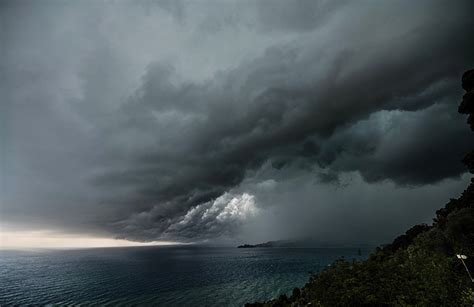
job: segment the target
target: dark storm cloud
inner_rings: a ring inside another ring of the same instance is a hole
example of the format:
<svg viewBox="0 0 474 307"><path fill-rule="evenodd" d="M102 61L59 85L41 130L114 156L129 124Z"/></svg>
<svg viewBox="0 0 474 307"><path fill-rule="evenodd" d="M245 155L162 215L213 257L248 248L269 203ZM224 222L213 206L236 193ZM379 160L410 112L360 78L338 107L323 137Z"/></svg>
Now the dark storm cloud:
<svg viewBox="0 0 474 307"><path fill-rule="evenodd" d="M322 164L334 171L359 171L365 180L369 182L391 179L401 185L418 185L436 182L445 178L457 176L465 171L464 165L460 162L472 143L469 131L464 128L465 124L462 117L457 113L452 104L437 104L419 112L383 111L375 114L366 120L361 121L347 129L335 134L328 140L324 144L321 155Z"/></svg>
<svg viewBox="0 0 474 307"><path fill-rule="evenodd" d="M299 0L293 3L283 0L265 0L257 2L257 9L259 20L263 29L267 31L309 31L326 21L336 10L347 3L347 1L305 0Z"/></svg>
<svg viewBox="0 0 474 307"><path fill-rule="evenodd" d="M302 172L290 167L277 171L269 167L263 167L256 176L247 178L240 188L254 195L259 206L260 211L257 216L245 225L238 237L238 242L260 242L277 238L281 239L310 238L320 243L338 244L383 243L390 242L402 231L420 223L430 223L434 216L434 212L445 204L450 195L459 195L470 182L470 174L464 174L460 181L449 179L434 185L426 185L414 188L394 185L391 181L368 183L357 173L340 173L337 183L324 183L312 172Z"/></svg>
<svg viewBox="0 0 474 307"><path fill-rule="evenodd" d="M223 10L215 12L211 3L202 4L163 2L148 12L149 7L113 2L102 4L92 13L92 4L60 5L54 2L44 6L31 3L2 9L6 22L7 57L2 60L8 74L5 79L10 97L6 108L9 113L7 143L11 165L5 168L12 177L5 212L20 221L30 214L41 220L76 228L110 232L116 236L137 240L169 239L190 240L232 235L245 219L253 216L255 200L238 188L245 179L269 163L276 169L295 169L296 174L314 170L321 183L338 182L340 174L357 171L369 183L387 180L399 185L421 186L460 176L464 171L459 161L471 141L461 116L455 113L460 91L458 81L461 72L474 63L473 22L469 15L473 5L468 1L450 5L445 2L427 1L398 3L306 1L260 1L216 5ZM77 213L59 223L57 209L66 207ZM19 196L20 187L27 187L35 193ZM26 24L19 24L17 16L28 17ZM44 178L41 183L30 178Z"/></svg>

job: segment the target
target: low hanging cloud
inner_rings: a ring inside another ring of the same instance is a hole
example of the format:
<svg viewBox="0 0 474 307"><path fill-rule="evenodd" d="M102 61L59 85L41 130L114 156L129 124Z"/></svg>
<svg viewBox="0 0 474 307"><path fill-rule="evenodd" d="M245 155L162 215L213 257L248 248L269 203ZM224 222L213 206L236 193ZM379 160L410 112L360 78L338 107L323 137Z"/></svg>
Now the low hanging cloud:
<svg viewBox="0 0 474 307"><path fill-rule="evenodd" d="M170 225L162 236L174 238L178 237L190 239L225 237L229 237L236 234L241 225L250 219L256 216L258 212L255 202L255 197L246 193L239 195L233 195L226 193L212 201L204 203L192 208L182 217L176 222Z"/></svg>
<svg viewBox="0 0 474 307"><path fill-rule="evenodd" d="M358 172L368 184L389 181L400 187L420 187L442 183L448 178L459 178L464 171L460 160L472 140L456 108L460 94L459 77L463 70L474 64L474 45L470 33L474 26L471 1L460 1L454 5L439 0L395 3L312 1L263 1L254 2L202 3L151 1L146 4L85 2L65 5L54 2L4 2L2 12L7 30L0 34L7 44L5 57L1 59L6 74L1 78L7 89L2 107L2 140L4 188L3 213L11 223L23 227L54 227L82 232L104 233L123 238L146 241L160 238L188 240L234 235L261 203L239 188L267 165L272 165L276 172L292 169L291 176L306 176L307 172L314 172L320 183L338 184L338 179L346 173ZM277 184L273 178L267 178L256 187L271 192Z"/></svg>
<svg viewBox="0 0 474 307"><path fill-rule="evenodd" d="M465 172L465 166L460 162L469 149L471 144L465 141L471 139L469 132L465 127L465 122L460 119L456 109L450 104L435 104L418 112L406 111L382 111L374 113L367 119L360 121L348 128L335 133L322 144L318 159L324 167L332 172L343 172L358 171L367 182L374 182L390 179L400 185L413 186L434 183L446 178L453 178ZM441 134L439 127L444 127Z"/></svg>
<svg viewBox="0 0 474 307"><path fill-rule="evenodd" d="M168 239L184 241L198 241L216 238L230 238L239 232L241 226L247 223L257 216L259 212L254 195L246 193L237 194L235 193L225 193L215 199L190 208L186 213L181 216L168 216L164 219L158 215L162 212L158 210L146 211L132 215L127 220L118 222L115 226L127 231L126 238L141 241L147 241L151 235L157 239L167 240ZM148 227L149 231L144 237L143 232L144 227Z"/></svg>

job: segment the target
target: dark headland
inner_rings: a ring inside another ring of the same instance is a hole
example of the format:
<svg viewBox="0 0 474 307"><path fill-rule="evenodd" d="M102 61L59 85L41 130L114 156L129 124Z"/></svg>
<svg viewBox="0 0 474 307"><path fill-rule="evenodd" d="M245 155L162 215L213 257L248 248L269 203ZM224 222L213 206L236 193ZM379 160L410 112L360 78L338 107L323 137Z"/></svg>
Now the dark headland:
<svg viewBox="0 0 474 307"><path fill-rule="evenodd" d="M316 248L373 248L374 246L363 244L351 245L349 246L337 244L333 244L326 242L315 241L310 239L305 240L284 240L270 241L262 243L256 244L243 244L236 247L239 248Z"/></svg>
<svg viewBox="0 0 474 307"><path fill-rule="evenodd" d="M349 262L341 259L320 273L311 276L308 282L301 288L295 288L290 296L283 294L278 298L267 302L249 304L245 306L395 306L473 306L474 298L474 282L469 275L469 271L474 274L474 200L474 177L471 183L459 198L450 200L445 206L437 211L432 225L416 225L397 238L390 244L376 250L367 260ZM462 87L466 92L459 107L459 113L468 114L467 122L474 132L474 69L464 72L462 79ZM474 151L470 151L463 160L470 172L474 174ZM259 245L245 245L241 247L259 247Z"/></svg>
<svg viewBox="0 0 474 307"><path fill-rule="evenodd" d="M274 241L269 241L267 242L253 245L251 244L245 244L237 246L237 248L262 248L275 247Z"/></svg>
<svg viewBox="0 0 474 307"><path fill-rule="evenodd" d="M270 241L262 243L251 245L253 244L247 244L239 245L238 248L275 248L277 247L282 248L299 247L303 247L314 246L313 242L294 240L280 240L276 241Z"/></svg>

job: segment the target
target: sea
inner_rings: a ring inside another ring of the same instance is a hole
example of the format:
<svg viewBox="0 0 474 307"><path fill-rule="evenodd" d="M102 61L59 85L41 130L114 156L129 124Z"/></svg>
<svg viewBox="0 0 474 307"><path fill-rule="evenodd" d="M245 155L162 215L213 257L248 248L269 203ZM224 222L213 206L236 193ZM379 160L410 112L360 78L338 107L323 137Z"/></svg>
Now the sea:
<svg viewBox="0 0 474 307"><path fill-rule="evenodd" d="M170 306L241 306L249 302L263 301L278 297L281 294L290 294L294 287L302 287L308 280L311 272L316 273L322 270L336 260L342 257L350 261L354 259L365 259L372 250L367 248L245 248L184 245L180 246L160 246L105 248L62 250L32 250L24 251L0 250L0 305L84 305L124 306L137 305Z"/></svg>

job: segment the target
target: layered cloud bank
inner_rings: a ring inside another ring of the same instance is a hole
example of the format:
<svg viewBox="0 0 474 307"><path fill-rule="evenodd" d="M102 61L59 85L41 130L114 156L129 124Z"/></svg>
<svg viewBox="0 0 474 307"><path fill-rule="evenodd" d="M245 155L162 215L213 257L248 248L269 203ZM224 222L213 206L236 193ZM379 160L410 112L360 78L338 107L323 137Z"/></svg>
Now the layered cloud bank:
<svg viewBox="0 0 474 307"><path fill-rule="evenodd" d="M1 6L3 54L1 61L4 98L1 103L2 141L2 215L8 228L50 228L101 234L142 241L162 239L190 241L243 235L275 239L281 215L295 209L297 216L318 219L319 214L326 214L317 230L309 219L298 229L282 227L294 236L321 233L339 220L345 224L331 240L352 232L351 219L339 204L356 202L357 211L367 211L367 215L353 215L352 221L359 226L361 240L382 239L405 225L401 223L382 229L378 238L369 230L375 224L370 198L385 189L389 199L385 199L374 217L385 218L389 212L404 212L417 222L465 186L461 159L473 141L456 109L461 92L457 82L462 71L474 64L472 2L425 1L388 3L332 1L259 1L213 2L150 1L137 4L129 2L4 2ZM438 204L425 194L430 189L442 198ZM347 192L361 184L369 195ZM399 205L397 201L410 193L409 201ZM346 189L339 200L335 189ZM291 184L304 177L306 184Z"/></svg>

